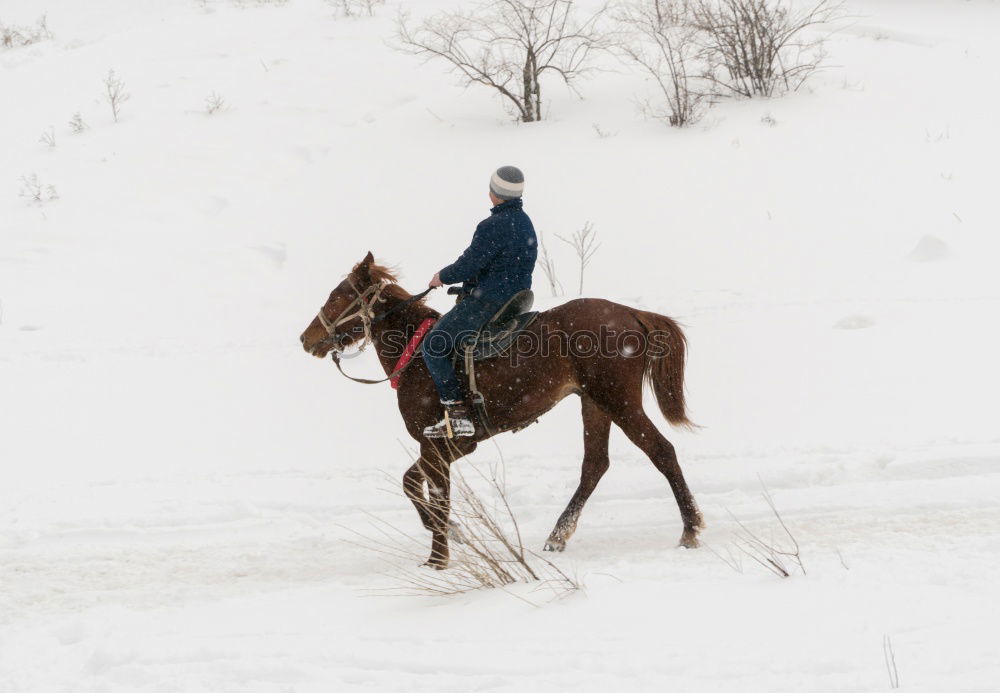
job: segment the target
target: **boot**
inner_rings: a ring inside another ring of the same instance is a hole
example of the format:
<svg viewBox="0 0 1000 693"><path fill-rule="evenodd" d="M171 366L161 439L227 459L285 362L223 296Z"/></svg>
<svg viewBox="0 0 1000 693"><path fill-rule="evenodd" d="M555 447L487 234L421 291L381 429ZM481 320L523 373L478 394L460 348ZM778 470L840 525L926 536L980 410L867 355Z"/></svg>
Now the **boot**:
<svg viewBox="0 0 1000 693"><path fill-rule="evenodd" d="M475 435L475 428L472 422L468 406L463 401L441 401L445 408L444 418L437 423L424 429L423 435L428 438L440 438L471 437Z"/></svg>

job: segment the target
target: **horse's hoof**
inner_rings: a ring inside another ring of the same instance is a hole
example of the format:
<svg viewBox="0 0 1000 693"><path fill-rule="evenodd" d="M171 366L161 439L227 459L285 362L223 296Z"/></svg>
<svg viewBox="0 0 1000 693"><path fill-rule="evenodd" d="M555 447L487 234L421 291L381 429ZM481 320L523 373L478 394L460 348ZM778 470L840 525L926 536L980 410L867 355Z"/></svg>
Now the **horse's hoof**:
<svg viewBox="0 0 1000 693"><path fill-rule="evenodd" d="M422 564L421 563L421 567L430 568L436 570L444 570L448 567L447 562L443 563L438 560L434 559L430 559Z"/></svg>
<svg viewBox="0 0 1000 693"><path fill-rule="evenodd" d="M563 552L565 548L565 542L561 540L549 539L544 546L544 551L559 552Z"/></svg>
<svg viewBox="0 0 1000 693"><path fill-rule="evenodd" d="M692 531L684 531L680 540L678 546L688 549L694 549L699 547L700 545L696 532Z"/></svg>

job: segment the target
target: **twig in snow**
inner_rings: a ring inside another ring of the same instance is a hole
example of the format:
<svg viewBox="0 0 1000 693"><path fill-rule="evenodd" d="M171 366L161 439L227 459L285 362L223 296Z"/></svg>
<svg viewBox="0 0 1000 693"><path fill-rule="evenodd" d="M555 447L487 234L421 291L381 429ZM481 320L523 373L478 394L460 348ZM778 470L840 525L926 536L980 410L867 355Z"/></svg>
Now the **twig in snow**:
<svg viewBox="0 0 1000 693"><path fill-rule="evenodd" d="M900 686L899 676L892 643L890 635L886 634L883 639L883 652L891 689L898 689Z"/></svg>
<svg viewBox="0 0 1000 693"><path fill-rule="evenodd" d="M563 289L561 283L557 278L554 262L548 251L544 241L544 234L540 232L539 239L539 254L538 263L542 270L547 280L553 297L560 295Z"/></svg>
<svg viewBox="0 0 1000 693"><path fill-rule="evenodd" d="M49 129L45 130L41 135L39 141L44 144L51 148L55 148L56 142L54 131L54 126L50 126Z"/></svg>
<svg viewBox="0 0 1000 693"><path fill-rule="evenodd" d="M850 570L843 555L839 549L837 549L836 552L842 566L845 570Z"/></svg>
<svg viewBox="0 0 1000 693"><path fill-rule="evenodd" d="M764 540L730 512L730 516L735 521L739 528L734 544L741 553L772 573L783 578L790 577L793 565L797 565L803 575L807 574L801 556L799 544L778 510L766 486L761 482L763 497L786 537L788 546L773 539Z"/></svg>
<svg viewBox="0 0 1000 693"><path fill-rule="evenodd" d="M597 135L601 139L605 139L616 136L619 133L610 131L603 129L599 123L595 122L592 126Z"/></svg>
<svg viewBox="0 0 1000 693"><path fill-rule="evenodd" d="M80 134L89 127L83 120L80 112L76 112L69 122L69 126L74 134Z"/></svg>
<svg viewBox="0 0 1000 693"><path fill-rule="evenodd" d="M213 91L206 97L205 102L206 114L211 115L225 109L226 105L224 99L217 92Z"/></svg>
<svg viewBox="0 0 1000 693"><path fill-rule="evenodd" d="M59 197L55 188L51 185L44 185L38 178L36 173L29 176L21 176L22 187L20 192L20 196L29 200L40 204L50 201L55 200Z"/></svg>

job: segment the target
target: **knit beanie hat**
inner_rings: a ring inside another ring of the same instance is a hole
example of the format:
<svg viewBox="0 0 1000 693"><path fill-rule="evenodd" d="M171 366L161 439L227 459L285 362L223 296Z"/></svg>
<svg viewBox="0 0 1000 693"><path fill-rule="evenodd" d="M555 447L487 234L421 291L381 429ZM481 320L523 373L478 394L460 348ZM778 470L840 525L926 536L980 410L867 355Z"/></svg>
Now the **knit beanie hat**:
<svg viewBox="0 0 1000 693"><path fill-rule="evenodd" d="M490 182L490 190L495 196L504 200L510 200L522 197L524 186L524 176L521 170L513 166L502 166L495 171L492 176Z"/></svg>

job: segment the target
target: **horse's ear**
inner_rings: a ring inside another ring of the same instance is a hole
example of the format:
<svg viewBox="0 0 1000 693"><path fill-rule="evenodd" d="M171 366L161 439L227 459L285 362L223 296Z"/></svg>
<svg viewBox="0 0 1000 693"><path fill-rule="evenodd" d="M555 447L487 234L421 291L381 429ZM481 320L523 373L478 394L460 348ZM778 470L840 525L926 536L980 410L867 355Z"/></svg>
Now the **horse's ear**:
<svg viewBox="0 0 1000 693"><path fill-rule="evenodd" d="M355 266L354 271L358 276L359 278L366 279L370 278L370 271L375 262L374 257L371 251L369 251L363 260Z"/></svg>

